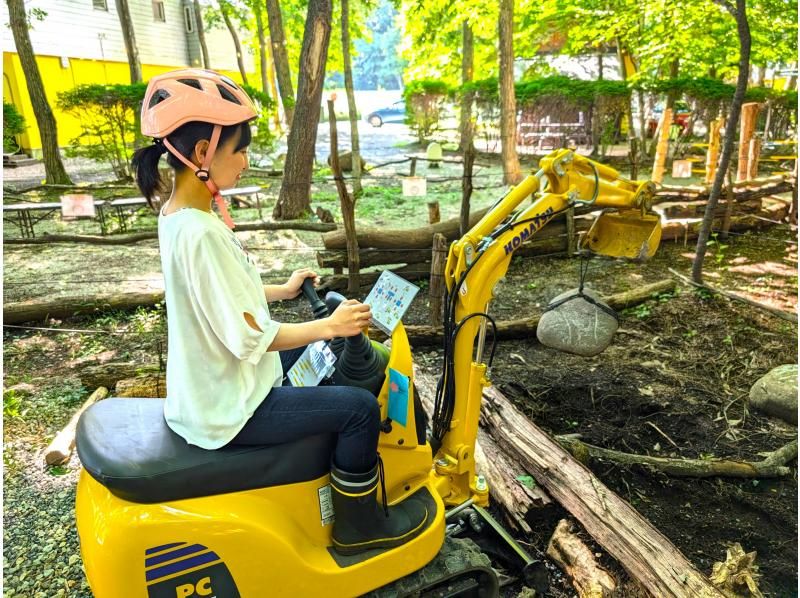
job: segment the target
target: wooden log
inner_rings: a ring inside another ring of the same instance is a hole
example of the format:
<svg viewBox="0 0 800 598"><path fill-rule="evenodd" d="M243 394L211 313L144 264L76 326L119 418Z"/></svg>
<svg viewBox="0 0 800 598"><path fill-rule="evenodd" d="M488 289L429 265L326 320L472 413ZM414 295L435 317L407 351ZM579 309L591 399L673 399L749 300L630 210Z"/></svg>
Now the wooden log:
<svg viewBox="0 0 800 598"><path fill-rule="evenodd" d="M636 305L652 298L657 295L672 292L676 287L676 281L667 279L624 292L607 296L602 298L612 309L619 310ZM534 338L540 315L537 315L527 318L497 322L497 333L498 339ZM412 345L419 346L441 343L442 329L427 325L409 325L404 327ZM370 337L375 340L383 341L387 337L378 329L370 331ZM487 331L487 336L491 339L492 331L490 327Z"/></svg>
<svg viewBox="0 0 800 598"><path fill-rule="evenodd" d="M737 232L762 228L769 224L760 218L764 218L774 221L780 221L785 217L788 211L788 206L775 204L777 206L770 206L757 213L731 217L729 230ZM662 225L662 241L684 241L697 238L701 222L701 220L691 222L679 221L668 221ZM712 228L715 230L721 230L724 216L713 219Z"/></svg>
<svg viewBox="0 0 800 598"><path fill-rule="evenodd" d="M702 218L708 201L698 201L674 202L667 202L654 206L653 211L664 215L665 219L698 218ZM761 210L762 204L760 199L753 199L746 201L739 202L731 201L730 197L725 201L720 201L715 212L715 217L723 217L729 205L738 213L755 213Z"/></svg>
<svg viewBox="0 0 800 598"><path fill-rule="evenodd" d="M166 377L163 375L146 375L133 378L122 379L118 381L116 385L115 396L122 397L157 398L166 398Z"/></svg>
<svg viewBox="0 0 800 598"><path fill-rule="evenodd" d="M639 465L659 471L674 477L686 477L703 478L714 477L751 478L776 478L790 476L794 470L785 463L797 458L798 444L796 440L767 455L762 461L739 461L728 459L691 459L673 458L634 454L594 446L573 438L560 437L556 440L574 454L587 454L590 458L606 461L610 461L627 466Z"/></svg>
<svg viewBox="0 0 800 598"><path fill-rule="evenodd" d="M131 309L141 306L150 306L164 300L164 290L147 292L108 294L86 297L69 297L43 301L38 299L14 303L5 303L3 307L3 320L5 324L19 324L24 322L41 321L51 318L64 318L79 315L87 315L100 311L122 309Z"/></svg>
<svg viewBox="0 0 800 598"><path fill-rule="evenodd" d="M449 245L443 234L436 233L433 238L429 292L430 314L430 319L432 326L439 327L443 325L443 302L445 289L444 276L445 265L447 260Z"/></svg>
<svg viewBox="0 0 800 598"><path fill-rule="evenodd" d="M435 224L441 221L441 217L440 210L440 206L438 200L433 202L427 202L429 220L429 224Z"/></svg>
<svg viewBox="0 0 800 598"><path fill-rule="evenodd" d="M734 201L741 202L777 194L790 192L797 187L795 177L780 176L734 183ZM654 204L657 205L666 202L697 201L707 201L710 190L706 187L692 186L686 187L664 186L659 188L654 197ZM721 192L726 193L726 187Z"/></svg>
<svg viewBox="0 0 800 598"><path fill-rule="evenodd" d="M583 527L627 572L653 595L662 598L724 598L721 594L664 535L603 483L589 470L575 459L554 440L520 413L495 387L484 389L484 400L490 403L486 420L489 431L498 441L499 446L511 454Z"/></svg>
<svg viewBox="0 0 800 598"><path fill-rule="evenodd" d="M17 244L21 245L57 243L83 243L103 245L126 245L159 238L157 231L149 231L135 234L102 236L90 235L64 235L44 234L34 238L16 239L4 239L3 244ZM279 222L261 222L236 224L235 232L290 230L303 230L315 232L328 232L337 230L336 224L321 222L297 221L283 221Z"/></svg>
<svg viewBox="0 0 800 598"><path fill-rule="evenodd" d="M752 102L741 105L741 117L739 147L739 153L737 173L737 181L747 180L748 176L748 159L750 143L754 133L757 118L760 107L758 103Z"/></svg>
<svg viewBox="0 0 800 598"><path fill-rule="evenodd" d="M663 180L663 176L669 144L669 135L672 122L672 108L665 108L659 126L659 138L656 149L654 160L653 170L651 178L653 182L660 184Z"/></svg>
<svg viewBox="0 0 800 598"><path fill-rule="evenodd" d="M751 179L758 177L758 168L761 146L761 139L754 137L750 141L748 152L747 174L746 178Z"/></svg>
<svg viewBox="0 0 800 598"><path fill-rule="evenodd" d="M571 579L579 598L606 598L612 595L616 587L616 581L607 571L598 565L592 552L578 536L572 532L570 523L563 518L557 525L548 545L546 553Z"/></svg>
<svg viewBox="0 0 800 598"><path fill-rule="evenodd" d="M94 403L107 397L109 393L108 389L104 387L98 387L81 406L78 410L72 417L64 428L58 433L45 450L45 461L47 465L58 465L66 463L70 458L75 445L75 436L77 423L81 415Z"/></svg>
<svg viewBox="0 0 800 598"><path fill-rule="evenodd" d="M397 263L421 263L427 261L431 258L431 248L406 250L369 248L359 250L359 266L365 268L372 266ZM346 251L338 250L317 251L316 257L318 265L322 268L336 268L347 267L347 256Z"/></svg>
<svg viewBox="0 0 800 598"><path fill-rule="evenodd" d="M422 263L414 263L396 268L392 268L392 272L410 281L427 280L430 275L430 262L424 262ZM348 283L348 276L343 274L335 275L324 277L317 290L321 293L334 290L339 291L346 290ZM365 286L371 285L375 283L382 272L380 271L360 272L360 283ZM376 329L374 334L384 334Z"/></svg>
<svg viewBox="0 0 800 598"><path fill-rule="evenodd" d="M709 146L707 151L705 177L704 181L706 185L712 185L718 164L720 147L720 134L724 121L721 117L711 122L709 128Z"/></svg>
<svg viewBox="0 0 800 598"><path fill-rule="evenodd" d="M383 248L412 249L430 249L434 233L441 233L449 240L455 240L459 235L459 219L456 218L414 229L400 229L390 230L374 228L365 228L358 231L357 240L360 248L372 247ZM323 243L326 249L346 249L346 240L343 230L336 230L322 235ZM474 226L485 214L489 209L475 211L470 217L470 226Z"/></svg>
<svg viewBox="0 0 800 598"><path fill-rule="evenodd" d="M342 172L339 162L338 147L338 139L333 97L327 101L329 122L331 155L330 160L331 168L333 173L340 202L346 242L348 274L348 291L352 296L359 291L360 285L359 275L360 267L359 249L355 221L355 210L356 198L348 191L343 179Z"/></svg>
<svg viewBox="0 0 800 598"><path fill-rule="evenodd" d="M118 381L123 379L136 377L146 375L157 375L160 370L158 363L150 363L120 362L108 362L100 364L93 364L80 369L77 374L83 386L91 388L101 386L111 389L115 388Z"/></svg>

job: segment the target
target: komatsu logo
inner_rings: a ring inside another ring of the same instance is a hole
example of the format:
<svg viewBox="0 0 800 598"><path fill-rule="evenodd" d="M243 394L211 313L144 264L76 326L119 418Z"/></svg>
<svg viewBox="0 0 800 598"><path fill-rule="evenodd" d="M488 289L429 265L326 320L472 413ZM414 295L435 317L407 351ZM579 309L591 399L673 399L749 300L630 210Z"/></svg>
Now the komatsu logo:
<svg viewBox="0 0 800 598"><path fill-rule="evenodd" d="M509 255L514 251L532 235L543 226L550 218L553 214L553 208L551 207L544 212L536 215L532 217L529 226L524 229L509 242L504 247L505 251L505 255Z"/></svg>

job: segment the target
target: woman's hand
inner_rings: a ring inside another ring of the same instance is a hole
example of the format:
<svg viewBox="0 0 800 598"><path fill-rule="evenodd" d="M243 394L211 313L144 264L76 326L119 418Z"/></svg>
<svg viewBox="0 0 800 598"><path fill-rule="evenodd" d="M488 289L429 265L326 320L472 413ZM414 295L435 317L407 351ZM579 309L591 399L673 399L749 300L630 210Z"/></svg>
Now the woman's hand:
<svg viewBox="0 0 800 598"><path fill-rule="evenodd" d="M309 268L303 268L293 272L287 282L283 284L285 295L284 299L292 299L296 297L300 294L302 285L306 278L313 278L315 287L319 285L320 280L317 274Z"/></svg>
<svg viewBox="0 0 800 598"><path fill-rule="evenodd" d="M369 306L354 299L349 299L342 302L337 308L332 315L327 318L332 337L350 337L359 334L368 327L371 317L371 310Z"/></svg>

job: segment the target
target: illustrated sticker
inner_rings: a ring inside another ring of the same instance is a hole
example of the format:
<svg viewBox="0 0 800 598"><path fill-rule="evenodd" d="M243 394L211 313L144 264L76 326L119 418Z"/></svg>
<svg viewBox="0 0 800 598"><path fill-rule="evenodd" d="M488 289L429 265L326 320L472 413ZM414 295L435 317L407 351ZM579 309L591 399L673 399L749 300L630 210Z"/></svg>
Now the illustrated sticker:
<svg viewBox="0 0 800 598"><path fill-rule="evenodd" d="M185 598L205 596L240 598L238 589L226 565L216 553L205 546L186 542L175 542L146 549L144 563L148 598Z"/></svg>
<svg viewBox="0 0 800 598"><path fill-rule="evenodd" d="M318 489L318 495L321 521L322 527L333 522L335 518L331 494L331 489L330 485L326 485Z"/></svg>
<svg viewBox="0 0 800 598"><path fill-rule="evenodd" d="M406 312L420 288L389 271L384 271L381 275L365 300L364 303L370 306L372 314L371 323L388 335L392 334Z"/></svg>
<svg viewBox="0 0 800 598"><path fill-rule="evenodd" d="M326 341L319 341L308 346L286 375L293 387L305 387L318 385L323 379L333 374L336 357L329 347Z"/></svg>
<svg viewBox="0 0 800 598"><path fill-rule="evenodd" d="M409 377L389 367L388 417L399 424L405 427L407 424L407 420L409 393Z"/></svg>

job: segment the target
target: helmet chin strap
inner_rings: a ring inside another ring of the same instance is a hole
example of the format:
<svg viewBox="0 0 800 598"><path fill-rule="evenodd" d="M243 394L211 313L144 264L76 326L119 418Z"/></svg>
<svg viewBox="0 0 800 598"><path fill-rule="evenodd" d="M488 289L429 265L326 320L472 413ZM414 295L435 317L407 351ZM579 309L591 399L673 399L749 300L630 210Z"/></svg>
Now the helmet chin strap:
<svg viewBox="0 0 800 598"><path fill-rule="evenodd" d="M209 145L200 169L188 159L175 149L165 136L162 140L163 145L177 158L193 171L199 180L204 182L214 199L225 224L232 230L235 225L228 211L227 207L218 187L210 177L210 165L217 147L222 129L222 125L214 125Z"/></svg>

